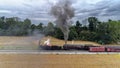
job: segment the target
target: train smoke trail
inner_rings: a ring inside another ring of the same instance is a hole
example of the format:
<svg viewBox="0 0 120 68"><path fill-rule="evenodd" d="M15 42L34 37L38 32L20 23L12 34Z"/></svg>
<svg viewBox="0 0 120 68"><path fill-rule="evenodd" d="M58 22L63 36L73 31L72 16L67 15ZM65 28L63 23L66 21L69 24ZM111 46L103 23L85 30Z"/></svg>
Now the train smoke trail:
<svg viewBox="0 0 120 68"><path fill-rule="evenodd" d="M69 33L69 27L72 21L71 20L74 16L74 10L72 6L72 4L70 0L59 0L56 4L51 7L51 14L56 18L55 22L57 26L61 29L64 35L65 44L66 44L68 39Z"/></svg>

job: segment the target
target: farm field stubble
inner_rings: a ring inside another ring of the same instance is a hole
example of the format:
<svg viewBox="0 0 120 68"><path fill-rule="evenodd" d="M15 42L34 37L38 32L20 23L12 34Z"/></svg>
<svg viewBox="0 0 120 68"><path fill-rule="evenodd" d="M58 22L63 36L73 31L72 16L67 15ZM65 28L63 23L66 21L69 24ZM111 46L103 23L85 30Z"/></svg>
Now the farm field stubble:
<svg viewBox="0 0 120 68"><path fill-rule="evenodd" d="M54 55L56 54L52 55L42 55L38 54L40 55L35 54L37 55L33 54L35 55L29 54L0 54L0 68L119 68L120 66L120 55L117 54L113 55Z"/></svg>
<svg viewBox="0 0 120 68"><path fill-rule="evenodd" d="M109 55L105 54L107 55L100 54L102 55L93 54L95 55L81 55L83 54L78 55L72 54L74 55L68 55L60 54L62 55L50 54L44 54L46 55L42 54L0 54L0 68L119 68L120 66L120 56L119 54ZM0 37L0 49L28 49L31 48L31 50L36 49L38 46L38 40L27 40L32 38L27 37ZM63 40L59 40L51 37L46 37L41 40L41 41L43 45L44 40L47 40L49 38L51 39L51 43L57 45L63 45L64 43L64 41ZM97 43L81 41L75 41L76 44L92 44L92 43L96 45L98 45ZM70 43L71 43L71 41L67 42ZM7 48L6 47L7 45Z"/></svg>

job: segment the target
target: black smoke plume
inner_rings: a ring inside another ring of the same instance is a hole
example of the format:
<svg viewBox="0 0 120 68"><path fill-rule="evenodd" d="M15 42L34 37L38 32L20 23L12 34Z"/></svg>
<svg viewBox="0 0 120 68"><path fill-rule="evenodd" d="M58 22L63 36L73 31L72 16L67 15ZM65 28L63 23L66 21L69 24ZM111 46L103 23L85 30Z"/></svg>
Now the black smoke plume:
<svg viewBox="0 0 120 68"><path fill-rule="evenodd" d="M66 44L68 39L69 33L69 27L72 21L71 20L74 16L74 7L73 9L72 4L70 0L59 0L56 4L51 7L51 14L56 18L55 23L62 31L64 35L65 44Z"/></svg>

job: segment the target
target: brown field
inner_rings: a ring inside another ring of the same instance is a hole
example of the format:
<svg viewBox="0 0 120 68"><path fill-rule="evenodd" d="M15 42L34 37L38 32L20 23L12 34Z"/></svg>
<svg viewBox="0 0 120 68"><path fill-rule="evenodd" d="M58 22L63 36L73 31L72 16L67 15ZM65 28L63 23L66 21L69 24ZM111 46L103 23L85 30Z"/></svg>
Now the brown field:
<svg viewBox="0 0 120 68"><path fill-rule="evenodd" d="M18 37L14 36L0 36L0 49L15 49L22 50L20 49L29 50L34 50L38 48L38 39L40 38L32 37L26 37L22 36L24 37L20 37L16 36Z"/></svg>
<svg viewBox="0 0 120 68"><path fill-rule="evenodd" d="M55 45L59 45L60 46L64 45L64 40L57 39L52 37L46 37L42 38L41 42L42 40L42 45L44 41L48 39L50 39L51 43L51 44ZM101 45L99 44L94 42L86 41L69 41L66 43L70 44L74 43L72 44L88 44L97 45Z"/></svg>
<svg viewBox="0 0 120 68"><path fill-rule="evenodd" d="M26 54L0 54L0 68L119 68L120 66L120 55L115 54L117 55L41 55L33 54L35 55L28 54L24 55Z"/></svg>
<svg viewBox="0 0 120 68"><path fill-rule="evenodd" d="M34 37L35 36L31 37L23 37L9 36L0 36L0 49L12 49L16 50L15 49L20 50L24 49L22 50L34 50L38 49L39 45L38 47L39 43L38 45L39 41L40 40L41 40L41 44L43 44L45 40L50 39L52 45L57 45L61 46L64 45L64 40L60 40L52 37L46 37L40 38L36 36ZM93 42L85 41L68 41L68 44L73 44L71 43L78 44L87 44L100 45L98 44Z"/></svg>
<svg viewBox="0 0 120 68"><path fill-rule="evenodd" d="M119 54L111 55L96 55L98 54L94 55L81 55L83 54L79 55L57 55L53 54L52 55L48 54L50 55L45 54L47 55L39 54L0 54L0 68L119 68L120 66L120 56ZM34 39L30 37L8 37L4 36L6 37L0 37L0 49L32 49L32 50L37 48L38 46L38 39ZM59 40L51 37L45 37L41 39L41 43L43 44L44 40L51 39L51 43L55 45L60 45L60 46L64 44L64 41L63 40ZM93 42L83 41L74 41L74 44L87 44L100 45L98 44ZM68 42L70 45L72 41L68 41Z"/></svg>
<svg viewBox="0 0 120 68"><path fill-rule="evenodd" d="M19 36L21 37L15 36L0 36L0 45L38 45L34 43L38 40L36 39L34 38L36 37L31 37L27 36L29 37L25 36L27 37L23 36Z"/></svg>
<svg viewBox="0 0 120 68"><path fill-rule="evenodd" d="M51 43L51 44L56 45L54 44L59 45L63 45L64 44L64 40L60 40L52 37L46 37L34 39L37 37L23 37L9 36L0 36L0 45L38 45L38 40L41 40L42 44L43 44L45 40L50 39ZM72 44L72 42L75 44L87 44L100 45L94 42L84 41L68 41L68 44Z"/></svg>

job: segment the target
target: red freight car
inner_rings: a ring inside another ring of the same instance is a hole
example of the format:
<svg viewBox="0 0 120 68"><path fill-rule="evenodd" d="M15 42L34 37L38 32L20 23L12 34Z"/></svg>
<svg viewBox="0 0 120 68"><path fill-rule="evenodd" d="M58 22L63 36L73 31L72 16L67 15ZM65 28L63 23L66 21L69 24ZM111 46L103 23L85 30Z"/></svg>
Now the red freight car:
<svg viewBox="0 0 120 68"><path fill-rule="evenodd" d="M103 47L89 47L89 51L92 52L105 52L105 47L101 46Z"/></svg>
<svg viewBox="0 0 120 68"><path fill-rule="evenodd" d="M107 48L107 52L120 52L120 49L112 48Z"/></svg>

